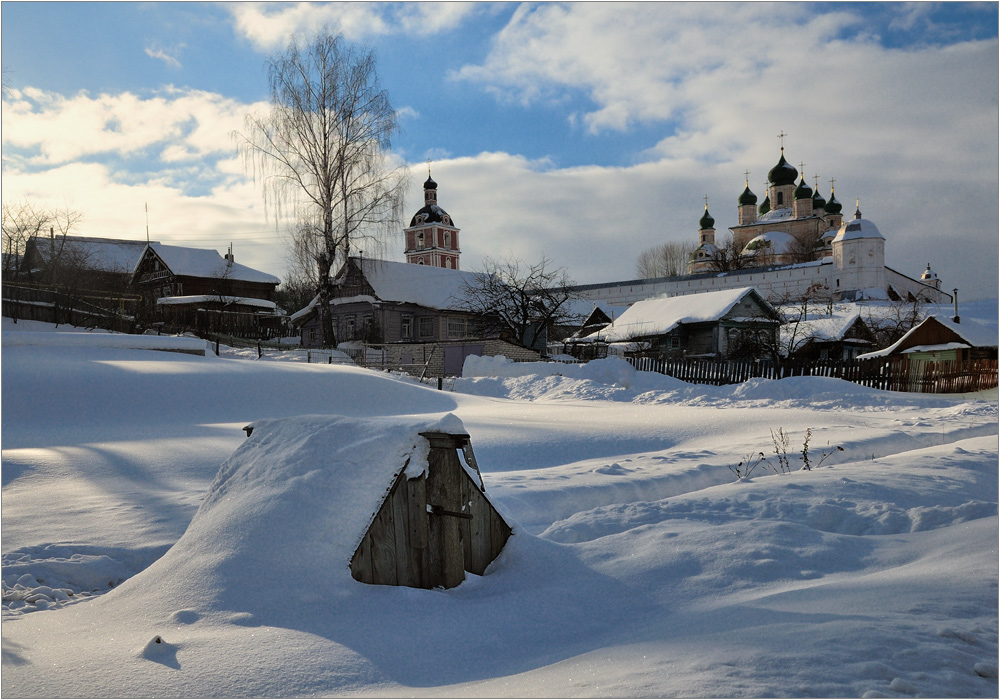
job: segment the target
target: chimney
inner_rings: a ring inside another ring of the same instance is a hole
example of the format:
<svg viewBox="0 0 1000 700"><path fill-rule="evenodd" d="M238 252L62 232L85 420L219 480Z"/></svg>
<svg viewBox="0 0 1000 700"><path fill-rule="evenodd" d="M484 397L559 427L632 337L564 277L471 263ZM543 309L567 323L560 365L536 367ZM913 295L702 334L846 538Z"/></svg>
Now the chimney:
<svg viewBox="0 0 1000 700"><path fill-rule="evenodd" d="M957 324L960 323L960 317L958 313L958 288L953 289L953 293L954 311L953 322Z"/></svg>
<svg viewBox="0 0 1000 700"><path fill-rule="evenodd" d="M232 244L230 244L227 254L224 256L227 262L227 266L231 266L234 262L234 257L232 249Z"/></svg>

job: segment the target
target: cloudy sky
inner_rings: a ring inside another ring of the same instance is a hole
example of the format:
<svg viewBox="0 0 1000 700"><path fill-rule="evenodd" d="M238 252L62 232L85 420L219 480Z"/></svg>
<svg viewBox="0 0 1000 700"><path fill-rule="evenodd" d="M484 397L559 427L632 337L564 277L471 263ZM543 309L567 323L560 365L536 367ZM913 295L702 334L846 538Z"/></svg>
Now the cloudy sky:
<svg viewBox="0 0 1000 700"><path fill-rule="evenodd" d="M381 77L402 122L392 150L411 167L406 220L421 204L428 159L444 207L462 230L462 269L476 269L483 257L549 258L581 283L632 279L640 251L663 241L695 240L706 195L719 232L736 223L736 204L748 169L751 188L762 198L767 172L778 160L780 132L785 132L785 155L828 195L832 178L846 211L854 212L855 198L886 238L887 265L915 277L929 264L966 299L998 296L998 7L996 3L778 3L385 4L29 3L2 4L3 130L3 199L72 207L83 214L82 235L144 239L148 204L150 237L161 242L225 249L232 241L238 261L281 276L285 269L285 236L238 157L230 133L268 99L263 59L285 47L289 36L327 27L377 50ZM390 257L402 261L402 242L396 240Z"/></svg>

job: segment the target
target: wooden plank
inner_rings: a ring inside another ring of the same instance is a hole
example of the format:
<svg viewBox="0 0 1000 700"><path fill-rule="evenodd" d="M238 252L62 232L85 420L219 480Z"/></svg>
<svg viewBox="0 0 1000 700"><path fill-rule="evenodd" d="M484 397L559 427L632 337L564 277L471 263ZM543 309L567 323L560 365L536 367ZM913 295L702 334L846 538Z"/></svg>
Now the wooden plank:
<svg viewBox="0 0 1000 700"><path fill-rule="evenodd" d="M409 537L410 545L417 549L423 549L427 547L428 539L428 518L426 510L427 501L425 476L407 480L407 512L409 528Z"/></svg>
<svg viewBox="0 0 1000 700"><path fill-rule="evenodd" d="M408 492L405 475L401 475L397 481L387 501L386 505L391 507L393 527L396 574L397 585L414 587L418 585L418 577L413 567L409 542Z"/></svg>
<svg viewBox="0 0 1000 700"><path fill-rule="evenodd" d="M351 560L351 567L352 577L361 582L370 584L374 582L372 574L371 555L370 551L371 547L370 537L367 532Z"/></svg>
<svg viewBox="0 0 1000 700"><path fill-rule="evenodd" d="M471 520L462 519L458 522L463 555L463 570L469 570L469 563L473 557L473 538L471 530ZM478 487L472 482L464 468L460 468L462 472L459 482L460 499L461 509L457 512L472 513L470 504L473 500L473 491L478 492Z"/></svg>
<svg viewBox="0 0 1000 700"><path fill-rule="evenodd" d="M372 577L373 583L387 585L396 585L395 542L391 506L387 506L387 501L381 507L369 531L371 538Z"/></svg>

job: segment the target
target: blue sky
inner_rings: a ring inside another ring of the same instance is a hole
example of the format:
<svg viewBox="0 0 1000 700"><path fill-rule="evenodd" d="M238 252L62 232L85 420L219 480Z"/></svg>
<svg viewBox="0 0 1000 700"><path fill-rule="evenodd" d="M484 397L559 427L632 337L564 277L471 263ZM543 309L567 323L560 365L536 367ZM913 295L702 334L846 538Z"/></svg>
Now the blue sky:
<svg viewBox="0 0 1000 700"><path fill-rule="evenodd" d="M145 235L144 201L149 203L151 234L160 241L223 248L232 240L240 261L282 275L282 238L236 154L230 131L241 127L242 116L267 97L263 61L288 39L326 25L377 50L381 75L403 124L393 149L412 169L408 209L418 209L429 157L442 203L462 229L463 269L474 269L483 257L550 258L582 283L632 278L638 253L659 241L695 239L705 194L720 232L734 223L745 169L757 194L778 155L778 132L784 130L787 159L818 177L825 194L833 177L845 209L859 196L863 212L886 235L888 265L915 276L929 263L967 298L997 295L997 3L777 3L390 4L4 3L2 9L4 200L28 197L80 210L82 235L139 238ZM388 255L402 259L398 241Z"/></svg>

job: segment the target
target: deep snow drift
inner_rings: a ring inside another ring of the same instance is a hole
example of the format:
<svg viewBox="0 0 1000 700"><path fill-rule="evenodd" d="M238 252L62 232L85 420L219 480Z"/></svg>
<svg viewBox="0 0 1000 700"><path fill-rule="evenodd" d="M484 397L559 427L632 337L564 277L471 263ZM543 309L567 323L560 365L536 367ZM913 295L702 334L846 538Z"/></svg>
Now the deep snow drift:
<svg viewBox="0 0 1000 700"><path fill-rule="evenodd" d="M997 696L997 392L971 398L893 394L826 379L759 381L731 387L694 386L634 370L617 360L562 366L471 359L454 392L440 392L400 378L343 366L195 356L96 344L84 334L44 345L8 340L21 331L4 324L2 366L3 692L4 696L869 696ZM448 591L371 586L353 581L346 565L379 480L358 479L363 492L342 490L337 469L365 470L412 455L415 433L442 422L470 433L490 497L515 532L487 573ZM266 458L241 471L255 449L240 428L251 422L274 428L257 436L275 441ZM790 473L777 473L771 431L788 432ZM738 482L730 467L761 451L769 460ZM800 471L806 431L813 471Z"/></svg>

